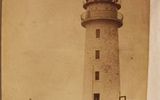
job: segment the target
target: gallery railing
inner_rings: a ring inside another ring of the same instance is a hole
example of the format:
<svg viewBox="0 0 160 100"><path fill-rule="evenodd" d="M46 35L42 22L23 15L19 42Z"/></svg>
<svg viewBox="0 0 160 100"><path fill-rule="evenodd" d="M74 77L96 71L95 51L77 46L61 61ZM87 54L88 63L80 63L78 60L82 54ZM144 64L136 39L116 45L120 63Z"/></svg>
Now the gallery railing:
<svg viewBox="0 0 160 100"><path fill-rule="evenodd" d="M123 15L120 13L116 13L116 15L114 14L110 14L110 12L108 11L102 10L98 10L94 12L87 11L87 12L82 13L81 18L81 20L82 22L90 20L99 19L105 19L118 21L122 23L123 21Z"/></svg>
<svg viewBox="0 0 160 100"><path fill-rule="evenodd" d="M94 2L103 1L112 2L113 3L121 5L119 4L121 4L121 0L83 0L83 4L85 5L85 4Z"/></svg>

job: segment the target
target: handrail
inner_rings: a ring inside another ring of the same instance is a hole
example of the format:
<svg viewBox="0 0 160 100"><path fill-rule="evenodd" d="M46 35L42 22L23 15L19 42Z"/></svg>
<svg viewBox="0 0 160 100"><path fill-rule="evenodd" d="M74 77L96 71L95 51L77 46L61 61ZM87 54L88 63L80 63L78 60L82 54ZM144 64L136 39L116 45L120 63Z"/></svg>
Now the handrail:
<svg viewBox="0 0 160 100"><path fill-rule="evenodd" d="M121 4L121 0L83 0L83 4L89 3L97 1L110 1L117 4Z"/></svg>
<svg viewBox="0 0 160 100"><path fill-rule="evenodd" d="M100 15L98 16L92 16L90 13L90 11L87 11L81 14L81 20L84 21L88 19L91 19L96 17L100 17L104 18L105 17L107 19L117 19L121 21L123 21L123 14L122 14L118 12L116 18L109 16L111 17L108 17L104 15L103 14L105 11L101 10L97 11L99 10L96 11L99 12ZM102 17L101 15L102 14Z"/></svg>

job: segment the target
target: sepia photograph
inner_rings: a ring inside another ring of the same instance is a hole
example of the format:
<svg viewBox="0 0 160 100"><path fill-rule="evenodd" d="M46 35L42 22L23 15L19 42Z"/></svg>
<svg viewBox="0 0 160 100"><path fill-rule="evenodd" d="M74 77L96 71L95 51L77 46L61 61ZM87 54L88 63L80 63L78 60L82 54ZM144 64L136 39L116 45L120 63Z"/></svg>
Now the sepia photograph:
<svg viewBox="0 0 160 100"><path fill-rule="evenodd" d="M1 83L0 100L160 100L160 44L160 23L160 14L158 11L160 2L157 0L3 0L1 3Z"/></svg>

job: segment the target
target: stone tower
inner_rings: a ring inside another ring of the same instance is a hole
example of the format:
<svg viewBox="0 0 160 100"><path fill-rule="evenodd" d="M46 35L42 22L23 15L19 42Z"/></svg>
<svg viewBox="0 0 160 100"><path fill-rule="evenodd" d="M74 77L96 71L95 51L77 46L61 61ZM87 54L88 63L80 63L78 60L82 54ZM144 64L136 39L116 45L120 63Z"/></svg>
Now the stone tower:
<svg viewBox="0 0 160 100"><path fill-rule="evenodd" d="M82 23L81 21L82 26L86 28L85 52L85 58L84 79L84 99L82 100L119 100L120 92L120 79L119 58L119 48L118 43L119 45L118 38L118 28L122 26L123 16L117 11L121 8L120 1L121 0L85 0L83 6L86 11L86 12L81 15L81 17Z"/></svg>

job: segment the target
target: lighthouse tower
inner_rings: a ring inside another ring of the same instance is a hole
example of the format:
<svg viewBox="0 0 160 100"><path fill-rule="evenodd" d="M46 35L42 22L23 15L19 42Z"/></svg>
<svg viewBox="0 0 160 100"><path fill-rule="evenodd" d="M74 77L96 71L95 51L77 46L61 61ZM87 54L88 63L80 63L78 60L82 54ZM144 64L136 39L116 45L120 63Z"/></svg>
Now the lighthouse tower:
<svg viewBox="0 0 160 100"><path fill-rule="evenodd" d="M119 45L118 36L118 28L122 27L123 16L117 11L121 8L120 1L121 0L86 0L83 6L86 11L86 12L82 14L81 18L82 22L81 21L82 26L86 28L85 52L85 57L84 78L84 99L82 100L119 100L120 92L120 78L119 57L119 48L118 43Z"/></svg>

